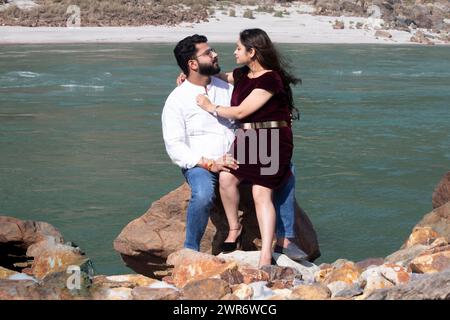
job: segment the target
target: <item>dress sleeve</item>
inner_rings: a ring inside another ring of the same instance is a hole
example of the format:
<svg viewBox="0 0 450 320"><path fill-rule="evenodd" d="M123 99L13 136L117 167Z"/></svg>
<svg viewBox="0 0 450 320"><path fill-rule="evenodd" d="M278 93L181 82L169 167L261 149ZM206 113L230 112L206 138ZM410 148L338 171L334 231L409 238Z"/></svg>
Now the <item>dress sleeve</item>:
<svg viewBox="0 0 450 320"><path fill-rule="evenodd" d="M258 80L256 85L255 88L263 89L267 91L271 92L274 94L284 91L284 87L281 78L277 72L273 71L269 72L267 72L261 76Z"/></svg>
<svg viewBox="0 0 450 320"><path fill-rule="evenodd" d="M234 83L236 86L236 84L244 74L245 71L244 70L245 67L240 67L242 68L237 68L233 70L233 75Z"/></svg>

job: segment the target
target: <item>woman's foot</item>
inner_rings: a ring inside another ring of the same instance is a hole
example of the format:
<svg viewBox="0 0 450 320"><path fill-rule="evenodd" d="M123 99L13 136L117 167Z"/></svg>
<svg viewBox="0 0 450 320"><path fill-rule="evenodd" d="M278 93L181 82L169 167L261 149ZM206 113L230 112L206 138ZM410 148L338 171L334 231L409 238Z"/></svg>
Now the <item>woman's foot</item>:
<svg viewBox="0 0 450 320"><path fill-rule="evenodd" d="M235 242L241 234L242 232L242 225L240 224L235 227L230 229L229 230L228 235L224 242L228 243Z"/></svg>
<svg viewBox="0 0 450 320"><path fill-rule="evenodd" d="M258 268L262 268L263 266L270 265L275 265L276 263L271 254L269 255L264 255L261 253L259 262L258 267Z"/></svg>
<svg viewBox="0 0 450 320"><path fill-rule="evenodd" d="M229 229L229 232L227 237L222 245L222 252L227 253L227 252L231 252L236 250L241 237L242 231L243 226L240 224L234 228Z"/></svg>

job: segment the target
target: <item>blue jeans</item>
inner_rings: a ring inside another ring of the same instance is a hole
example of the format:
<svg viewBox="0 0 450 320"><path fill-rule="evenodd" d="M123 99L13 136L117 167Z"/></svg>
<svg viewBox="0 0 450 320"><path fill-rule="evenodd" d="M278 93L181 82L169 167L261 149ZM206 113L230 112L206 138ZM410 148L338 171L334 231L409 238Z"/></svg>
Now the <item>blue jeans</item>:
<svg viewBox="0 0 450 320"><path fill-rule="evenodd" d="M191 188L191 198L187 207L186 228L186 234L184 247L199 251L200 249L200 243L205 231L213 204L216 196L215 190L218 183L218 174L210 172L203 168L199 167L194 167L190 169L183 169L182 172ZM295 203L295 183L294 168L291 164L291 169L293 173L285 185L274 191L274 204L277 216L276 236L279 238L283 237L290 238L294 237Z"/></svg>
<svg viewBox="0 0 450 320"><path fill-rule="evenodd" d="M218 184L218 179L219 175L200 167L194 167L190 169L183 169L182 171L191 189L191 197L187 208L186 227L186 235L184 245L185 248L189 248L198 251L200 250L200 243L207 226L211 208L212 207L216 196L215 189Z"/></svg>
<svg viewBox="0 0 450 320"><path fill-rule="evenodd" d="M294 228L295 218L295 168L291 162L291 170L292 174L285 184L279 188L275 190L273 196L274 200L274 204L276 212L276 234L277 238L294 238L295 236Z"/></svg>

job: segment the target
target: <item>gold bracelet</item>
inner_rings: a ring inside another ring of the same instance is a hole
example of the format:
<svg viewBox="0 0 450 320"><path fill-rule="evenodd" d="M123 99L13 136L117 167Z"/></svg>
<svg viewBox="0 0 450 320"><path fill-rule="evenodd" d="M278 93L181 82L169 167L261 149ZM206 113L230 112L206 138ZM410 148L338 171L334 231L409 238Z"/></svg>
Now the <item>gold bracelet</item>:
<svg viewBox="0 0 450 320"><path fill-rule="evenodd" d="M211 170L215 163L214 160L209 160L206 165L206 169L209 171L211 171Z"/></svg>
<svg viewBox="0 0 450 320"><path fill-rule="evenodd" d="M215 105L215 108L212 114L216 117L218 117L218 112L217 111L220 106L221 105Z"/></svg>

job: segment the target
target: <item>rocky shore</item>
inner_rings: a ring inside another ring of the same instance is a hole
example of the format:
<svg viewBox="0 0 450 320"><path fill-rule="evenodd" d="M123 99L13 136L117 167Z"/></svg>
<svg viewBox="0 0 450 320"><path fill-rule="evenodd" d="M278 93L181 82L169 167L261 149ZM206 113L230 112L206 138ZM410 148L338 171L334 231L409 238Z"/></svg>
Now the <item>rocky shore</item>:
<svg viewBox="0 0 450 320"><path fill-rule="evenodd" d="M380 37L392 37L388 30L399 30L414 33L409 41L424 44L434 44L435 40L440 40L448 43L450 39L450 2L446 0L435 0L431 1L421 0L360 0L356 1L340 0L311 0L307 2L315 7L315 14L330 16L340 16L367 17L382 30L379 34ZM356 28L364 26L356 24Z"/></svg>
<svg viewBox="0 0 450 320"><path fill-rule="evenodd" d="M411 28L421 28L439 31L450 31L450 26L446 21L450 16L450 3L446 0L436 0L432 1L420 0L360 0L356 1L340 0L310 0L309 3L315 6L316 10L316 14L333 16L336 15L372 17L374 19L382 19L384 28L389 29L398 29L407 31Z"/></svg>
<svg viewBox="0 0 450 320"><path fill-rule="evenodd" d="M210 41L219 42L234 42L238 32L248 27L258 27L266 29L276 42L293 43L415 43L428 45L439 44L450 44L450 2L446 0L330 0L286 1L265 0L213 1L170 0L150 1L144 0L128 1L114 0L110 1L36 0L3 0L0 5L0 28L4 28L4 34L0 31L0 43L135 42L176 42L182 37L196 32L211 35ZM74 11L68 9L70 5L78 5L81 30L72 30L66 26L73 16Z"/></svg>
<svg viewBox="0 0 450 320"><path fill-rule="evenodd" d="M316 233L305 212L298 206L297 211L296 226L300 236L294 241L309 254L308 260L301 263L294 262L284 255L273 254L277 264L257 269L259 236L254 225L255 221L251 198L247 193L241 204L241 218L247 232L240 250L228 254L218 253L217 245L223 240L226 227L220 202L216 205L202 245L201 252L181 248L185 224L184 213L190 190L185 184L154 203L145 215L129 223L114 242L114 247L122 256L127 265L139 273L122 275L96 275L90 260L75 244L65 241L57 229L45 222L25 221L0 215L0 300L187 300L323 300L450 299L450 172L447 172L436 187L432 197L432 210L416 225L399 250L383 258L369 258L356 262L343 259L315 266L313 262L320 254Z"/></svg>

